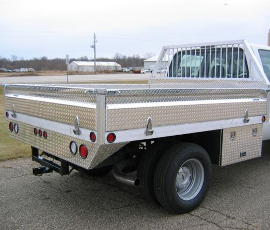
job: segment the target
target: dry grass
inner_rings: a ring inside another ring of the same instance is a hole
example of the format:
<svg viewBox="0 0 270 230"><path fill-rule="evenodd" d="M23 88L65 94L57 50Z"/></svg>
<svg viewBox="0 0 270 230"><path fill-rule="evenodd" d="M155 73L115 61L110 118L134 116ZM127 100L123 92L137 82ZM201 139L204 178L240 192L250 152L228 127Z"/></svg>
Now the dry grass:
<svg viewBox="0 0 270 230"><path fill-rule="evenodd" d="M27 72L15 73L17 72L5 73L0 72L0 77L7 77L30 76L59 76L66 75L67 73L67 71L60 71L54 70L56 71L51 70L53 71L43 71ZM131 72L129 73L119 72L115 71L111 72L112 71L108 72L104 71L105 72L97 72L97 75L112 74L132 74ZM91 72L68 72L69 75L92 75L95 73Z"/></svg>
<svg viewBox="0 0 270 230"><path fill-rule="evenodd" d="M5 114L4 103L3 88L4 87L0 86L0 161L24 157L28 157L31 155L31 151L30 146L29 146L11 138L9 136L8 132L9 132L5 122Z"/></svg>
<svg viewBox="0 0 270 230"><path fill-rule="evenodd" d="M148 84L148 80L137 80L139 81L134 80L132 81L99 81L83 82L72 82L69 84Z"/></svg>
<svg viewBox="0 0 270 230"><path fill-rule="evenodd" d="M66 75L66 71L38 71L34 72L26 72L18 73L14 72L10 73L0 73L0 77L15 77L22 76L20 77L27 76L53 76Z"/></svg>

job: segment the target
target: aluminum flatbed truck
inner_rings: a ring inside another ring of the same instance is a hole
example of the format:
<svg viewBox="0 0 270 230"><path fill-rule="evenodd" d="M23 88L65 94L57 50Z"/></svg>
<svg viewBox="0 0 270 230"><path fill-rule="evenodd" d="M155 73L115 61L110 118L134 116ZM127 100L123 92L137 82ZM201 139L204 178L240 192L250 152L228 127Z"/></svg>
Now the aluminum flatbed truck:
<svg viewBox="0 0 270 230"><path fill-rule="evenodd" d="M270 48L252 45L243 40L162 47L163 48L148 84L94 84L76 85L8 84L4 85L5 97L6 123L11 137L29 144L32 149L32 159L42 166L32 169L35 176L55 171L65 176L75 169L93 176L103 176L111 171L118 181L131 185L140 187L143 195L146 199L161 205L169 211L175 213L186 213L198 207L205 197L211 183L212 164L224 166L252 159L261 156L262 141L270 138L269 111L270 96L269 91L270 67Z"/></svg>

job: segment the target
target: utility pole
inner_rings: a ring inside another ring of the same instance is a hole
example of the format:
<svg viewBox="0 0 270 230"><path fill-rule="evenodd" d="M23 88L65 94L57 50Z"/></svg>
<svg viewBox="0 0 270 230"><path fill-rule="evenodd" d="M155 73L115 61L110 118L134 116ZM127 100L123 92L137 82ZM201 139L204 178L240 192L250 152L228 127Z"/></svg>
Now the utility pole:
<svg viewBox="0 0 270 230"><path fill-rule="evenodd" d="M269 29L268 38L268 46L270 46L270 31Z"/></svg>
<svg viewBox="0 0 270 230"><path fill-rule="evenodd" d="M68 83L68 71L69 59L69 55L66 55L66 60L67 70L66 74L67 72L67 85Z"/></svg>
<svg viewBox="0 0 270 230"><path fill-rule="evenodd" d="M94 73L96 73L96 41L97 43L95 32L94 35L94 44L90 47L94 49Z"/></svg>

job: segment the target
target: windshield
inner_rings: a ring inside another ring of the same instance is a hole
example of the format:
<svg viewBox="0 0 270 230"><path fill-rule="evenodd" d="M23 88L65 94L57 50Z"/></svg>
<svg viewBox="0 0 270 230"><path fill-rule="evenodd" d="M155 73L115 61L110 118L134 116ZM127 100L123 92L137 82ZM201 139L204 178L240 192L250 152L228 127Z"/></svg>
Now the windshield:
<svg viewBox="0 0 270 230"><path fill-rule="evenodd" d="M270 51L268 50L259 50L259 54L261 59L264 71L269 81L270 81Z"/></svg>

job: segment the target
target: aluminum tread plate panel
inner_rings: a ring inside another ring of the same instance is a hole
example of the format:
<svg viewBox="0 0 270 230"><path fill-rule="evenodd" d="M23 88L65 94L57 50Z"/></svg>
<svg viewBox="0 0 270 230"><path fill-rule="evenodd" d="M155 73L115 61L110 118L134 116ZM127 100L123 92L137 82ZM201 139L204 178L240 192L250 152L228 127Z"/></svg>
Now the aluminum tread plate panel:
<svg viewBox="0 0 270 230"><path fill-rule="evenodd" d="M5 88L5 94L15 94L22 95L39 97L44 98L49 98L62 100L73 101L90 103L94 103L97 101L96 100L95 96L92 96L84 92L87 90L84 88L75 88L71 86L64 85L60 87L55 87L52 85L34 85L28 84L26 85L7 85Z"/></svg>
<svg viewBox="0 0 270 230"><path fill-rule="evenodd" d="M94 143L88 142L65 135L52 131L46 130L48 134L48 138L44 139L43 137L35 136L33 130L34 130L34 126L19 122L15 122L19 125L19 133L9 132L10 137L18 140L35 147L41 150L52 154L56 156L69 162L82 167L88 169L92 168L96 166L108 157L117 151L127 143L112 144L102 145L98 145ZM70 153L69 145L71 141L76 141L78 148L83 143L88 149L88 156L86 159L82 159L79 154L79 152L75 155ZM7 129L8 129L8 125L11 120L7 119L6 122Z"/></svg>
<svg viewBox="0 0 270 230"><path fill-rule="evenodd" d="M89 102L96 103L95 92L93 95L89 92L97 90L107 91L107 94L110 95L110 92L114 92L113 95L143 96L150 95L160 96L164 94L168 95L185 94L193 95L212 94L227 94L248 93L265 92L266 87L253 87L249 88L244 86L255 83L252 81L241 81L232 79L223 87L214 87L211 84L211 87L203 88L200 79L181 79L189 83L190 81L189 87L183 87L186 85L178 84L180 79L165 79L163 78L159 80L165 81L169 84L161 84L151 85L147 84L143 85L123 84L119 86L118 84L112 85L111 84L97 85L93 84L89 85L80 85L75 88L71 85L60 86L56 85L33 85L29 84L25 85L5 85L5 90L6 94L32 95L32 96L53 98L79 101L80 102ZM203 79L203 82L221 82L222 79L217 80L209 79ZM239 87L232 87L235 83Z"/></svg>
<svg viewBox="0 0 270 230"><path fill-rule="evenodd" d="M257 88L252 89L244 88L206 88L196 87L182 88L181 85L174 84L168 84L168 88L167 85L162 86L160 85L146 89L114 89L114 94L108 95L111 96L120 96L118 95L125 96L157 96L172 95L177 96L182 95L180 96L187 95L194 96L207 95L211 95L216 96L214 95L233 94L241 94L260 93L265 94L265 89Z"/></svg>
<svg viewBox="0 0 270 230"><path fill-rule="evenodd" d="M267 88L267 84L263 81L258 80L258 81L254 80L238 79L229 79L231 78L226 79L218 78L214 79L208 78L190 78L168 77L162 77L156 76L158 77L152 77L150 81L150 83L153 87L157 87L158 84L162 85L166 85L166 87L170 88L176 88L178 84L178 86L184 89L185 88L206 88L204 89L213 88L236 88L257 89L265 89Z"/></svg>
<svg viewBox="0 0 270 230"><path fill-rule="evenodd" d="M107 96L106 99L106 103L109 104L116 104L137 103L142 103L161 102L182 101L210 100L233 99L254 98L266 98L266 94L261 92L251 92L247 93L243 92L239 92L238 94L231 92L233 93L227 93L225 94L221 92L220 93L215 95L207 94L203 95L203 94L195 94L184 93L176 95L168 95L160 94L159 96L155 95L144 95L138 96L132 95L128 96L119 96L121 95L113 96Z"/></svg>
<svg viewBox="0 0 270 230"><path fill-rule="evenodd" d="M223 166L232 164L247 160L261 156L262 140L262 130L263 124L257 124L255 125L245 126L226 129L223 130L223 139L222 152L221 165ZM257 128L257 135L255 136L252 135L252 129ZM232 141L231 136L231 132L235 132L235 137ZM239 157L241 152L246 152L246 156Z"/></svg>
<svg viewBox="0 0 270 230"><path fill-rule="evenodd" d="M249 116L258 116L266 114L266 101L256 101L252 102L231 103L213 104L206 104L188 105L156 107L140 108L111 109L107 110L107 118L106 131L112 131L133 129L146 128L147 119L151 116L153 127L180 124L211 121L217 120L221 120L244 117L246 108L247 110L248 108Z"/></svg>
<svg viewBox="0 0 270 230"><path fill-rule="evenodd" d="M75 117L78 116L80 121L80 126L89 129L96 130L97 126L96 117L96 109L76 106L72 105L68 105L52 103L45 102L32 100L13 98L5 97L5 104L6 110L12 111L14 104L16 112L40 118L62 123L73 125L75 124Z"/></svg>

